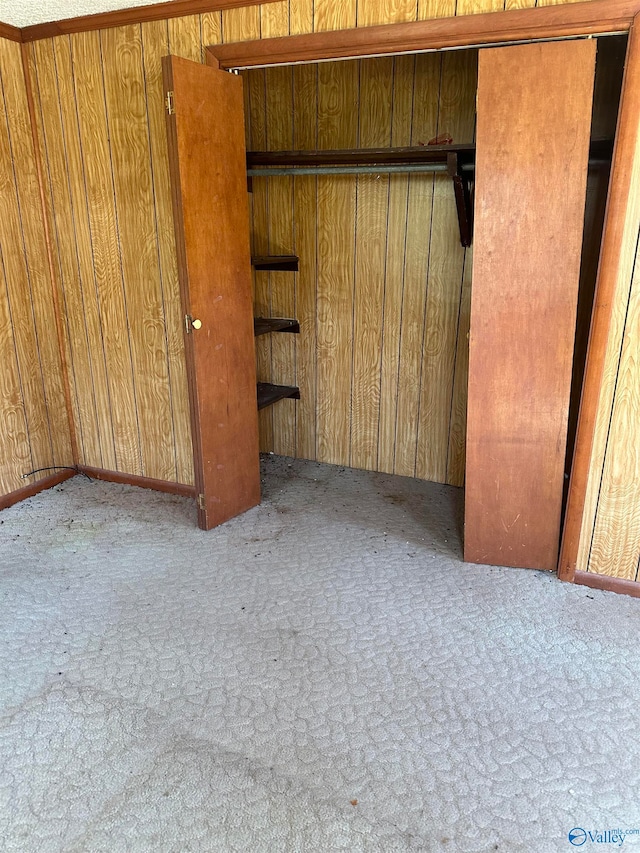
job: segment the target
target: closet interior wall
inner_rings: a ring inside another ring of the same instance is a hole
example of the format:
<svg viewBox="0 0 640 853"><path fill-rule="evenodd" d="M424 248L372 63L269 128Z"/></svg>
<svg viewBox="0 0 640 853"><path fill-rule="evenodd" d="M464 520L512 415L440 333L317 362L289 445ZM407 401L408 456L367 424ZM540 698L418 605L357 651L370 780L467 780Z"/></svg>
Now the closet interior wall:
<svg viewBox="0 0 640 853"><path fill-rule="evenodd" d="M20 44L0 38L0 410L0 499L55 476L55 470L43 470L31 476L25 476L34 470L73 464L53 297L42 218L37 172Z"/></svg>
<svg viewBox="0 0 640 853"><path fill-rule="evenodd" d="M294 317L300 321L300 335L276 334L256 339L258 380L300 387L300 401L285 400L261 412L261 449L275 453L463 485L471 259L471 250L461 246L452 181L446 174L381 174L252 178L252 250L255 255L297 254L300 272L254 272L256 315ZM418 146L446 133L456 143L474 142L477 51L465 51L314 64L245 71L247 149L251 150L342 149Z"/></svg>

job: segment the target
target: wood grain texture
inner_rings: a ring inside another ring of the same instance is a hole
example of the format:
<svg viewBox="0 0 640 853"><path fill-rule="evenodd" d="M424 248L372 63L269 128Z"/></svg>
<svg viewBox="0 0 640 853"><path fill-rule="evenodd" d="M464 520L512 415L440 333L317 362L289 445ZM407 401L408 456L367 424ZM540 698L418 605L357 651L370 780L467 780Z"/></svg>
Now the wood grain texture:
<svg viewBox="0 0 640 853"><path fill-rule="evenodd" d="M35 291L43 286L41 275L44 256L33 258L35 269L31 274L24 217L31 214L24 202L36 204L36 198L29 199L21 198L19 184L19 167L34 169L33 149L25 151L22 145L27 135L29 122L24 91L19 44L3 41L0 53L0 79L2 86L3 119L0 123L0 177L3 181L0 196L0 217L3 233L3 262L6 292L19 378L21 404L24 410L29 444L28 448L34 468L53 464L53 451L44 380L39 350L38 331L34 303ZM22 108L19 102L21 94L24 101Z"/></svg>
<svg viewBox="0 0 640 853"><path fill-rule="evenodd" d="M260 488L254 335L251 296L251 274L242 80L219 70L175 57L164 57L163 71L166 88L174 92L174 111L167 119L178 266L183 312L202 321L202 327L187 334L186 353L190 384L196 489L205 499L198 512L200 525L206 530L260 503Z"/></svg>
<svg viewBox="0 0 640 853"><path fill-rule="evenodd" d="M249 146L255 149L265 150L267 146L266 107L266 87L265 72L261 70L253 73L246 78L245 87L248 93L249 103ZM251 242L253 255L267 255L269 242L268 187L267 179L258 178L253 180L251 199ZM270 276L268 272L253 270L253 288L254 312L256 316L271 316ZM271 356L272 348L272 335L260 336L256 341L256 365L258 382L272 382ZM260 448L261 452L273 452L273 408L269 407L260 411L258 415L259 424Z"/></svg>
<svg viewBox="0 0 640 853"><path fill-rule="evenodd" d="M356 178L352 176L318 177L317 387L317 458L321 461L348 465L350 459L354 270ZM354 62L320 64L318 71L318 144L320 148L348 148L357 146L358 65Z"/></svg>
<svg viewBox="0 0 640 853"><path fill-rule="evenodd" d="M288 146L293 144L293 79L291 67L267 69L265 74L267 150L289 150ZM268 255L294 254L293 195L294 177L285 177L267 180L268 206ZM277 334L271 336L271 380L277 384L296 386L296 359L297 335ZM273 406L273 451L281 455L294 456L296 447L296 404L291 400L282 400ZM270 272L271 315L277 317L296 317L295 290L295 274L291 272Z"/></svg>
<svg viewBox="0 0 640 853"><path fill-rule="evenodd" d="M130 339L127 333L128 323L114 194L113 163L109 140L100 39L98 33L82 33L71 37L75 101L77 112L86 197L89 216L92 256L99 316L98 346L103 345L107 376L109 414L114 441L116 463L114 469L142 475L142 466L137 405Z"/></svg>
<svg viewBox="0 0 640 853"><path fill-rule="evenodd" d="M39 337L44 384L50 423L53 455L57 459L71 459L75 465L79 457L78 441L73 411L72 396L66 348L65 329L53 251L50 208L41 156L42 132L40 116L36 109L33 86L35 71L32 54L26 44L21 49L21 55L32 149L33 168L18 169L24 190L31 199L26 216L28 224L25 230L28 253L43 258L40 276L41 286L34 294L34 309L37 324L41 330ZM34 195L39 199L39 210L34 204ZM24 150L26 156L29 150L27 143Z"/></svg>
<svg viewBox="0 0 640 853"><path fill-rule="evenodd" d="M580 262L596 44L586 41L530 45L480 51L479 61L475 237L470 341L465 523L465 557L468 561L554 570L557 563L573 341ZM548 187L563 185L564 194L550 205ZM560 245L555 238L561 228L564 237Z"/></svg>
<svg viewBox="0 0 640 853"><path fill-rule="evenodd" d="M332 0L314 0L314 6L313 10L314 18L314 32L330 31L355 27L357 23L357 0L345 0L337 3Z"/></svg>
<svg viewBox="0 0 640 853"><path fill-rule="evenodd" d="M593 571L598 571L597 564L591 564L589 557L613 403L634 264L640 212L640 105L636 94L640 87L640 28L634 23L630 36L620 107L604 230L577 432L559 569L560 577L571 581L576 570L585 571L590 565Z"/></svg>
<svg viewBox="0 0 640 853"><path fill-rule="evenodd" d="M176 256L165 121L164 88L162 77L161 59L169 51L169 36L166 22L152 22L141 25L144 65L144 81L146 93L151 165L155 207L155 218L163 311L165 322L171 410L175 443L176 479L179 483L190 484L194 483L193 458L188 391L183 338L183 317L181 309Z"/></svg>
<svg viewBox="0 0 640 853"><path fill-rule="evenodd" d="M388 54L452 47L477 46L507 42L628 31L638 9L637 0L594 0L536 8L517 9L506 11L491 11L493 0L479 0L477 7L478 14L464 13L459 3L455 16L433 19L386 25L354 28L352 2L332 8L331 0L315 3L315 32L283 39L247 40L258 36L244 35L247 41L224 45L214 50L222 68L240 68L289 62L312 62L322 60ZM478 0L470 0L472 8Z"/></svg>
<svg viewBox="0 0 640 853"><path fill-rule="evenodd" d="M316 352L317 284L317 178L313 176L294 177L294 211L293 215L295 251L299 258L299 271L296 278L295 311L300 327L296 349L296 384L300 389L301 398L296 404L296 456L312 459L316 457ZM293 67L294 120L294 148L312 150L317 148L318 91L318 71L315 65Z"/></svg>
<svg viewBox="0 0 640 853"><path fill-rule="evenodd" d="M55 59L51 42L44 41L25 46L29 53L30 79L33 92L34 116L39 143L40 162L47 167L42 169L45 214L48 225L54 281L58 292L56 311L56 321L62 324L62 347L69 381L70 405L76 442L74 463L83 461L87 453L94 458L99 458L100 453L94 395L91 383L80 393L78 372L90 377L89 353L85 336L82 305L76 300L77 286L67 293L64 283L71 280L77 282L77 261L75 240L60 240L60 234L74 235L75 230L68 186L68 173L59 111L44 111L42 107L42 91L47 96L56 91ZM79 336L72 333L72 327L82 331ZM39 74L36 56L40 67ZM57 100L57 93L52 96Z"/></svg>
<svg viewBox="0 0 640 853"><path fill-rule="evenodd" d="M376 3L366 2L366 0L359 0L357 10L357 25L361 27L402 22L414 21L422 0L418 0L418 4L413 0L382 0Z"/></svg>
<svg viewBox="0 0 640 853"><path fill-rule="evenodd" d="M60 271L63 300L66 310L71 366L76 386L84 455L78 461L111 468L117 467L104 337L102 333L96 271L94 263L86 179L80 137L70 39L64 38L49 43L50 53L42 43L33 46L40 103L45 131L47 166L51 179L52 206L56 223L56 235L61 257ZM74 240L68 241L68 234L73 234Z"/></svg>
<svg viewBox="0 0 640 853"><path fill-rule="evenodd" d="M381 360L380 409L378 432L378 469L392 474L395 470L396 422L400 349L407 227L409 176L396 174L389 177L389 199L386 243L384 309ZM415 73L416 58L410 57L394 57L393 74L393 108L391 126L391 144L394 148L410 145L414 97Z"/></svg>
<svg viewBox="0 0 640 853"><path fill-rule="evenodd" d="M611 420L606 449L603 473L600 487L589 562L589 566L595 567L598 574L634 581L638 579L640 556L640 443L638 437L638 426L640 419L640 258L636 252L631 288Z"/></svg>
<svg viewBox="0 0 640 853"><path fill-rule="evenodd" d="M163 480L176 480L175 445L171 407L165 319L161 285L145 90L141 30L138 25L125 28L109 29L101 33L106 106L110 149L112 161L115 208L119 235L137 233L138 241L119 239L126 318L129 341L134 381L142 476ZM173 19L172 24L185 19Z"/></svg>
<svg viewBox="0 0 640 853"><path fill-rule="evenodd" d="M451 415L452 411L465 250L460 244L456 206L450 178L445 175L436 175L433 180L433 197L423 345L420 390L416 476L447 483ZM444 53L442 62L437 134L449 134L456 143L472 143L474 138L475 114L475 95L477 79L477 55L475 51ZM461 403L456 401L456 407L460 409Z"/></svg>
<svg viewBox="0 0 640 853"><path fill-rule="evenodd" d="M414 476L416 468L422 351L424 339L426 297L433 201L434 175L421 174L409 177L401 335L400 340L394 472L404 476ZM441 55L427 54L416 57L411 145L425 144L437 134L440 83L441 79Z"/></svg>
<svg viewBox="0 0 640 853"><path fill-rule="evenodd" d="M173 54L199 63L202 59L201 36L201 22L199 16L187 16L183 17L168 19L167 24L169 43L169 50Z"/></svg>
<svg viewBox="0 0 640 853"><path fill-rule="evenodd" d="M353 355L351 405L350 463L352 467L376 470L378 466L378 440L380 397L380 379L382 347L387 225L389 201L389 175L359 175L357 185L354 301L353 312ZM360 92L359 129L359 145L364 148L388 147L391 143L391 122L393 103L393 59L373 59L360 62L359 85Z"/></svg>
<svg viewBox="0 0 640 853"><path fill-rule="evenodd" d="M146 22L153 22L171 20L172 18L214 13L219 10L242 8L257 4L274 2L274 0L168 0L168 2L156 3L151 5L71 18L22 28L20 32L22 41L33 41L60 35L101 30L130 25L136 25Z"/></svg>
<svg viewBox="0 0 640 853"><path fill-rule="evenodd" d="M0 39L0 356L2 363L0 374L0 495L10 495L9 502L28 495L24 490L38 489L48 472L39 473L25 479L24 475L36 467L71 464L72 456L62 381L59 345L53 307L53 293L47 254L38 170L31 119L20 44Z"/></svg>
<svg viewBox="0 0 640 853"><path fill-rule="evenodd" d="M421 401L426 395L420 380L427 356L423 341L436 338L447 316L446 336L449 356L444 382L437 374L437 356L430 379L431 416L441 427L441 441L429 443L434 459L422 455L419 476L446 481L449 455L455 458L454 482L461 485L464 469L464 423L466 408L466 361L470 267L465 292L467 307L461 311L462 258L450 180L442 181L443 204L449 215L436 224L431 204L420 204L425 186L431 202L434 182L433 175L411 177L414 211L408 220L409 176L384 174L358 177L295 177L293 196L294 251L301 261L299 274L272 275L267 288L267 273L255 273L255 314L295 314L303 325L299 337L267 336L258 339L258 377L300 386L300 402L283 401L278 411L295 413L296 447L287 451L316 460L325 429L338 429L350 466L407 473L402 452L395 454L402 442L411 444L410 472L414 474L421 425ZM423 58L405 57L364 60L356 64L356 127L352 130L361 146L408 146L414 140L423 142L436 134L441 100L444 122L461 138L472 140L477 54L451 54L451 78L445 80L440 57ZM279 69L245 72L249 94L250 145L258 150L267 147L278 150L285 113L279 105L291 103L291 78ZM319 65L294 68L293 134L296 149L316 148L318 123L330 126L340 120L330 93L336 82ZM284 227L289 232L291 200L287 177L253 181L253 246ZM355 196L352 219L335 218L332 204L318 205L316 193L319 180L329 194L350 183ZM430 308L426 311L428 235L436 233L436 256L443 269ZM278 408L267 416L270 440L267 446L262 428L262 448L272 450L292 428L277 421ZM335 229L340 251L318 254L318 242ZM339 334L335 334L331 287L340 285ZM287 303L275 306L276 294L294 280L296 290ZM424 284L405 293L405 279L414 282L418 276ZM335 275L338 285L325 286L322 277ZM346 253L352 252L336 277L335 271ZM449 250L457 260L447 274ZM325 114L323 105L328 103L335 114ZM268 204L264 199L264 186L269 183ZM459 341L458 324L465 326ZM282 248L272 241L270 251ZM316 349L316 323L320 344Z"/></svg>

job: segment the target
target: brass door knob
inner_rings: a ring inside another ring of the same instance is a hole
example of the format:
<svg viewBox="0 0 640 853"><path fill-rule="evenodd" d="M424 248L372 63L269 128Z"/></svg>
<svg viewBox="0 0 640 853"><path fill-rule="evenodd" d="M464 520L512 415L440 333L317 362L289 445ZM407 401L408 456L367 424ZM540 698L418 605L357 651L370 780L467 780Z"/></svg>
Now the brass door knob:
<svg viewBox="0 0 640 853"><path fill-rule="evenodd" d="M198 330L202 327L202 322L201 320L196 318L191 321L191 326L192 324L193 329Z"/></svg>

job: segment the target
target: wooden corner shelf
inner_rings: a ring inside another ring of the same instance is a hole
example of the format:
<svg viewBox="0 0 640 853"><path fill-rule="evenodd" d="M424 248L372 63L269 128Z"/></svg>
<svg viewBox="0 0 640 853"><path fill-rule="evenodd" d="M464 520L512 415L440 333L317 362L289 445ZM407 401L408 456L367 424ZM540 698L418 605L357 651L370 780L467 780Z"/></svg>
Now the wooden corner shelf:
<svg viewBox="0 0 640 853"><path fill-rule="evenodd" d="M257 396L258 410L265 408L283 399L291 398L294 399L300 399L300 392L298 387L292 386L277 385L269 383L259 383L257 385Z"/></svg>
<svg viewBox="0 0 640 853"><path fill-rule="evenodd" d="M282 318L270 318L256 317L254 320L254 331L255 337L266 333L275 332L300 333L300 328L299 323L296 319Z"/></svg>
<svg viewBox="0 0 640 853"><path fill-rule="evenodd" d="M266 271L290 271L297 272L299 268L299 260L297 256L291 255L283 255L277 256L256 256L252 257L252 265L255 270Z"/></svg>

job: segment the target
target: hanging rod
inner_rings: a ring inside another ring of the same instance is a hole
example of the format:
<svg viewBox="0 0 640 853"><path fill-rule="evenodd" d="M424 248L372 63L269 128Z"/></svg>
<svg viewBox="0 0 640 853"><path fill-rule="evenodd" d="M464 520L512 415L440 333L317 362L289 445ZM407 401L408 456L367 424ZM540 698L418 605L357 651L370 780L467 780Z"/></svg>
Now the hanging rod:
<svg viewBox="0 0 640 853"><path fill-rule="evenodd" d="M426 163L424 164L401 164L357 165L326 166L322 165L314 166L267 166L247 169L248 177L263 177L297 175L330 175L406 173L432 173L436 172L447 173L447 163ZM472 169L473 165L466 168Z"/></svg>

